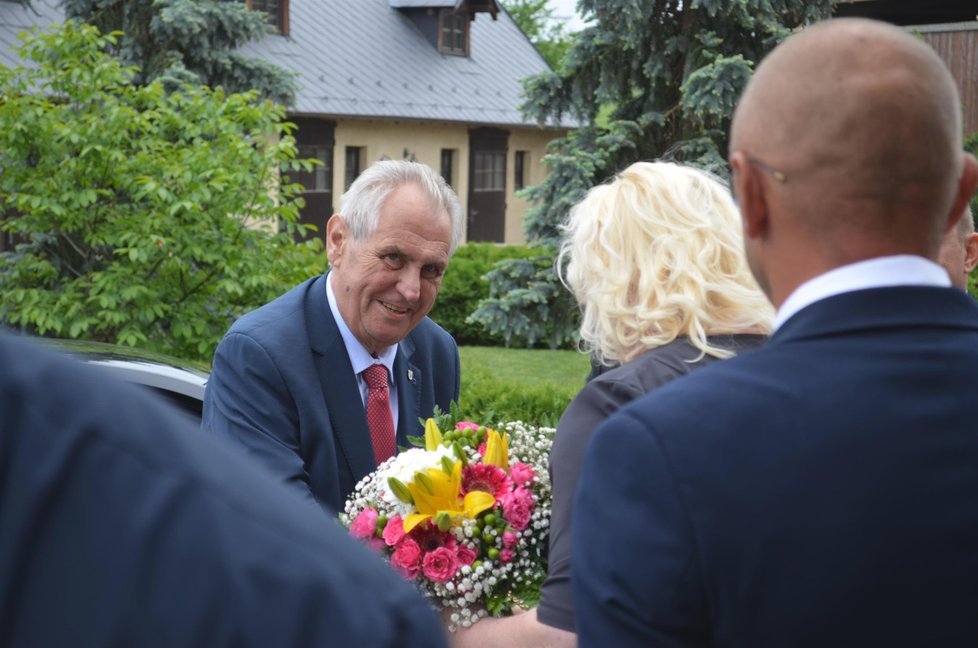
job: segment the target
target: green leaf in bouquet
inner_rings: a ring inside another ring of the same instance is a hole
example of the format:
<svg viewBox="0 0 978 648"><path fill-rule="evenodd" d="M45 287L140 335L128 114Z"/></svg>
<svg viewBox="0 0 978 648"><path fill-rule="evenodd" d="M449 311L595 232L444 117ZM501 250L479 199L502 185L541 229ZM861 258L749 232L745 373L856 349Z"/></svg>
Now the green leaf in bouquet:
<svg viewBox="0 0 978 648"><path fill-rule="evenodd" d="M414 504L414 499L406 485L401 481L395 477L390 477L388 480L388 484L391 490L398 499L405 503L410 504Z"/></svg>
<svg viewBox="0 0 978 648"><path fill-rule="evenodd" d="M425 440L422 436L417 436L407 435L407 440L413 447L417 447L421 448L425 447ZM419 420L423 425L424 421L419 418ZM401 448L402 450L406 450L408 448Z"/></svg>
<svg viewBox="0 0 978 648"><path fill-rule="evenodd" d="M486 607L490 614L495 617L502 616L508 616L511 612L511 606L505 595L500 596L496 595L490 595L486 600Z"/></svg>

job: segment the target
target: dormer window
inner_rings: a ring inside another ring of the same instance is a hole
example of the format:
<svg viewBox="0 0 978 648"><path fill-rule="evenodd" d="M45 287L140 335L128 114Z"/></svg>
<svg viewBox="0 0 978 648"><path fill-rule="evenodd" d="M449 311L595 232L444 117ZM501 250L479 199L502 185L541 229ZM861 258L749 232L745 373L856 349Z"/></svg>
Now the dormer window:
<svg viewBox="0 0 978 648"><path fill-rule="evenodd" d="M466 57L471 53L470 24L482 13L488 13L494 21L500 8L496 0L388 0L389 7L397 10L411 21L423 37L443 54Z"/></svg>
<svg viewBox="0 0 978 648"><path fill-rule="evenodd" d="M449 9L442 9L439 14L439 49L442 53L462 56L466 56L468 52L469 18L468 12Z"/></svg>
<svg viewBox="0 0 978 648"><path fill-rule="evenodd" d="M246 0L247 7L251 10L256 11L261 11L265 13L269 24L274 32L284 35L288 35L288 10L289 0Z"/></svg>

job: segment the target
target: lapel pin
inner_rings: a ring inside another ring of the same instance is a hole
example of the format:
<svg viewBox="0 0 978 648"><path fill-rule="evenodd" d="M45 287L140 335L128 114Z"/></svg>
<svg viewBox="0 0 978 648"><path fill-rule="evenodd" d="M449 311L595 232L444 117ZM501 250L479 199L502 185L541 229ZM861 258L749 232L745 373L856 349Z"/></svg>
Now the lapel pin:
<svg viewBox="0 0 978 648"><path fill-rule="evenodd" d="M409 380L413 382L414 380L414 375L413 370L409 369L407 371L407 376Z"/></svg>

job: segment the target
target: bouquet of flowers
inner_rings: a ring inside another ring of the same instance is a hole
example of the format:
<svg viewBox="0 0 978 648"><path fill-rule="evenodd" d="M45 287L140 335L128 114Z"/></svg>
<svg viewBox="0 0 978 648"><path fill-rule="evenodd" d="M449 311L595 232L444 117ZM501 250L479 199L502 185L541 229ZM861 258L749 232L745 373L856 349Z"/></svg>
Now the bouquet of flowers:
<svg viewBox="0 0 978 648"><path fill-rule="evenodd" d="M545 572L552 495L546 466L555 429L530 427L520 422L506 423L498 430L468 422L459 422L444 433L434 419L426 420L424 439L412 440L418 447L403 451L383 463L355 487L340 517L351 533L386 558L396 571L415 584L436 607L451 610L449 629L467 627L488 614L505 615L515 606L528 607L536 604Z"/></svg>

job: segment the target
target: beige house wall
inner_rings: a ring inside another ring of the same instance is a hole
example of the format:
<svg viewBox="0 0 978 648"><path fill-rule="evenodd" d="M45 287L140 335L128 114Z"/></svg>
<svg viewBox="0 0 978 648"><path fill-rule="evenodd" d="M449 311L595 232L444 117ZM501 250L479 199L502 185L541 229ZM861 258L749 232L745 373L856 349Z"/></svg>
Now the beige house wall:
<svg viewBox="0 0 978 648"><path fill-rule="evenodd" d="M510 129L509 145L507 156L507 167L508 171L507 186L505 233L505 241L509 244L525 244L524 220L530 205L525 199L516 196L514 177L516 151L525 151L524 187L529 187L543 183L548 171L542 162L549 141L564 135L566 131L556 131L530 127Z"/></svg>
<svg viewBox="0 0 978 648"><path fill-rule="evenodd" d="M398 159L413 158L440 172L442 148L455 150L452 183L467 215L469 188L469 124L343 118L336 120L334 149L333 192L335 207L339 208L339 198L345 189L344 184L347 146L364 148L360 163L365 167L382 158ZM542 161L548 141L563 135L565 131L547 130L534 127L521 128L505 128L509 133L507 161L505 229L504 240L506 244L524 244L523 221L529 206L526 201L515 196L514 183L515 151L526 151L525 186L541 183L546 173Z"/></svg>

